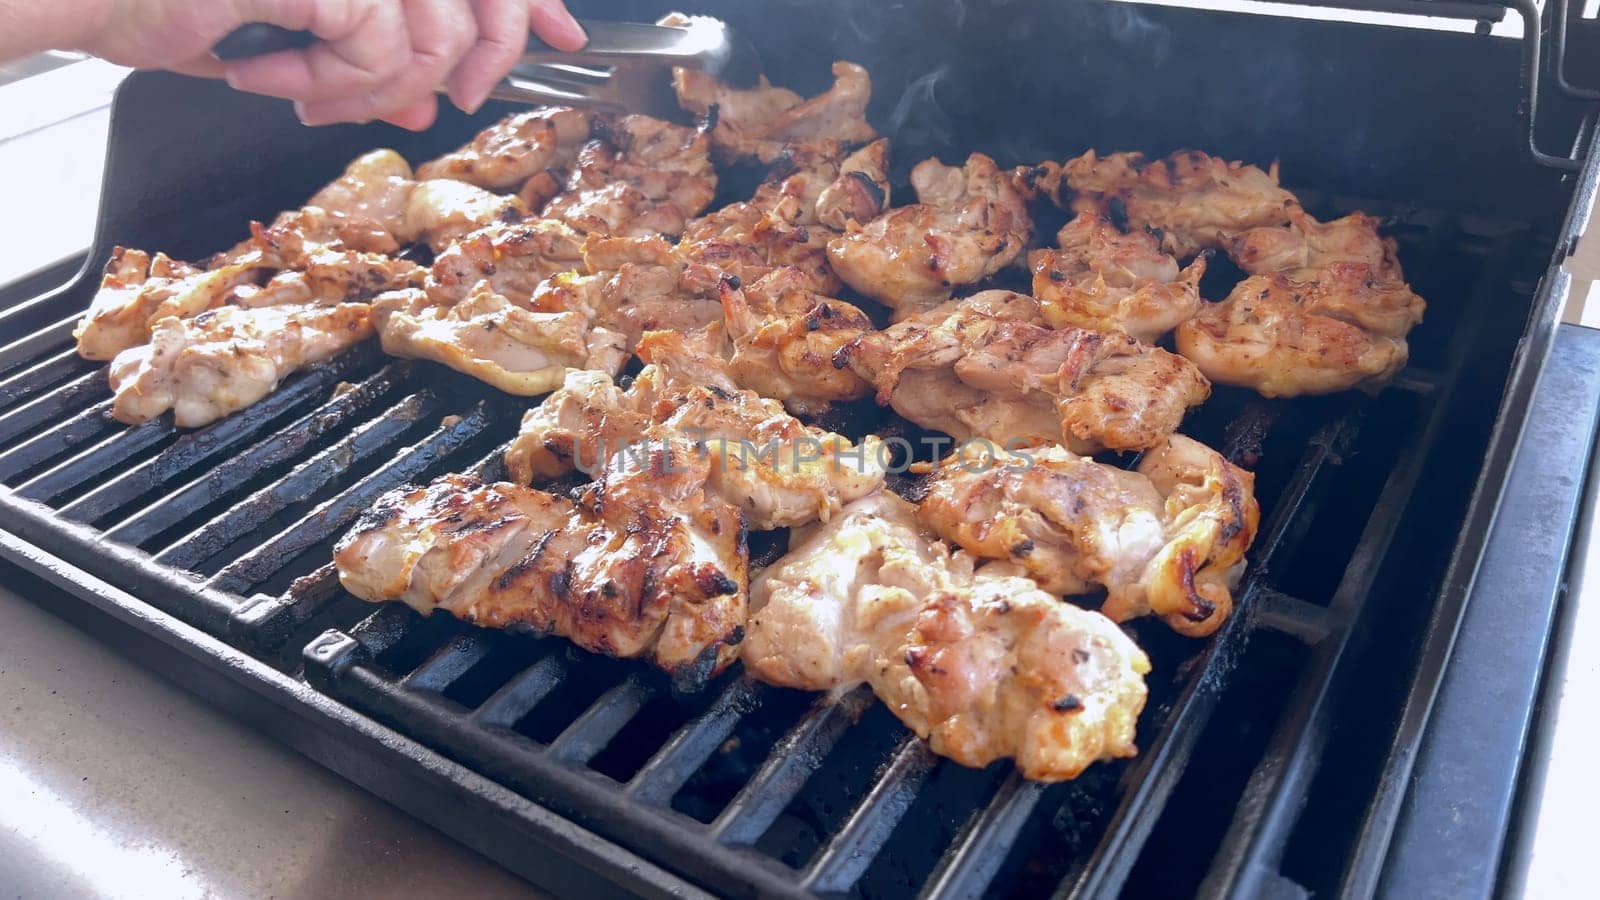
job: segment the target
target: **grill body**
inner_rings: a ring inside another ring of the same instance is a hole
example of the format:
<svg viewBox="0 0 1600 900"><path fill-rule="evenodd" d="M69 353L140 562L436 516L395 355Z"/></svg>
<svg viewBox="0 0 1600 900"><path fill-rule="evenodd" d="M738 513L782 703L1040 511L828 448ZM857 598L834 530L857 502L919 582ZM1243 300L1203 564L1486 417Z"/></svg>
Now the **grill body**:
<svg viewBox="0 0 1600 900"><path fill-rule="evenodd" d="M755 41L775 82L818 90L834 57L861 61L875 74L872 120L891 138L897 165L981 149L1006 165L1099 150L1200 148L1232 158L1282 162L1286 182L1322 217L1358 208L1392 216L1408 278L1430 305L1408 368L1383 394L1271 402L1223 388L1184 428L1256 469L1264 520L1235 616L1205 643L1136 625L1155 663L1137 758L1050 788L1025 782L1003 765L976 772L933 757L864 692L826 699L755 685L733 672L694 697L675 697L655 672L544 642L359 602L341 592L327 562L332 543L382 491L452 470L500 474L499 452L528 404L427 364L385 360L369 347L293 378L258 406L193 434L156 422L130 429L109 421L104 369L76 358L69 332L97 283L96 265L118 243L198 258L230 244L246 222L295 205L362 151L387 144L418 161L454 146L502 108L415 136L378 126L301 130L286 106L175 76L135 75L115 105L102 217L88 270L64 288L0 315L0 552L29 584L83 600L66 613L116 633L130 652L512 868L561 892L582 893L605 881L644 894L936 896L1370 890L1400 813L1391 781L1417 751L1455 621L1459 620L1568 287L1554 267L1579 223L1568 211L1595 187L1524 161L1517 119L1517 46L1499 39L1117 4L784 2L704 4ZM666 10L650 4L598 4L594 13L647 20ZM1576 128L1558 103L1544 121Z"/></svg>

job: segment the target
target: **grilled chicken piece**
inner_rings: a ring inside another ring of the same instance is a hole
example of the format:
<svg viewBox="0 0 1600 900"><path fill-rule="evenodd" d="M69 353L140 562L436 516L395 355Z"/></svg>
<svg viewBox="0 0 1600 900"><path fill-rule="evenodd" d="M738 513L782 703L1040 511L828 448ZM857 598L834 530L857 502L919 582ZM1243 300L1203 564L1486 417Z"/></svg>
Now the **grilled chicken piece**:
<svg viewBox="0 0 1600 900"><path fill-rule="evenodd" d="M496 191L515 191L533 177L548 173L553 180L561 181L575 162L578 150L590 137L591 117L586 111L562 107L545 107L508 116L478 133L470 143L418 167L418 180L441 179L458 180Z"/></svg>
<svg viewBox="0 0 1600 900"><path fill-rule="evenodd" d="M259 258L205 270L158 253L153 256L140 250L116 247L108 263L100 287L91 301L90 308L74 330L80 356L92 360L110 360L122 352L150 341L152 324L165 317L185 318L224 304L235 288L253 282L264 267Z"/></svg>
<svg viewBox="0 0 1600 900"><path fill-rule="evenodd" d="M914 166L910 178L920 203L891 211L829 242L829 257L837 274L851 287L894 308L898 317L921 312L950 298L955 287L980 282L1019 259L1031 236L1032 225L1022 197L989 157L973 153L962 168L944 166L933 158Z"/></svg>
<svg viewBox="0 0 1600 900"><path fill-rule="evenodd" d="M867 223L889 209L891 197L887 139L880 139L861 148L845 158L839 167L837 176L823 188L814 205L817 221L830 228L843 232L852 223Z"/></svg>
<svg viewBox="0 0 1600 900"><path fill-rule="evenodd" d="M659 329L692 330L721 320L722 313L717 291L722 273L706 266L688 263L670 243L658 237L614 238L592 235L583 244L583 268L591 274L566 273L546 280L534 293L529 304L537 311L576 311L596 321L601 326L624 335L626 348L633 349L644 332Z"/></svg>
<svg viewBox="0 0 1600 900"><path fill-rule="evenodd" d="M936 470L918 513L946 539L979 557L1015 563L1053 594L1081 594L1103 587L1108 594L1102 611L1118 622L1154 612L1180 633L1198 637L1212 634L1232 610L1232 592L1259 523L1259 508L1253 496L1254 477L1197 441L1176 434L1143 456L1137 471L1131 472L1075 455L1056 445L1000 454L968 448L964 457L952 457Z"/></svg>
<svg viewBox="0 0 1600 900"><path fill-rule="evenodd" d="M714 122L710 138L720 160L752 158L771 164L783 151L786 145L831 140L846 144L866 142L877 136L864 115L871 96L871 79L865 67L839 60L831 66L835 82L827 92L805 101L792 91L771 86L763 77L754 89L735 89L722 84L700 70L675 68L673 82L681 107L701 118Z"/></svg>
<svg viewBox="0 0 1600 900"><path fill-rule="evenodd" d="M442 179L417 183L410 196L400 234L405 242L423 239L436 254L442 252L453 243L469 234L492 224L517 224L529 218L528 210L518 197L495 194L464 182Z"/></svg>
<svg viewBox="0 0 1600 900"><path fill-rule="evenodd" d="M1034 250L1028 258L1033 274L1033 293L1047 322L1056 327L1072 326L1097 331L1122 332L1152 343L1200 310L1199 283L1207 267L1204 253L1182 271L1174 258L1161 251L1156 236L1144 231L1123 233L1101 216L1082 213L1062 227L1057 237L1059 249Z"/></svg>
<svg viewBox="0 0 1600 900"><path fill-rule="evenodd" d="M733 381L766 397L778 400L798 415L818 414L831 403L866 397L872 387L852 370L833 365L834 356L849 343L874 328L868 316L855 306L811 291L807 277L798 269L784 267L741 289L724 282L721 293L724 319L733 350L727 366Z"/></svg>
<svg viewBox="0 0 1600 900"><path fill-rule="evenodd" d="M717 177L709 158L709 137L703 133L641 115L631 115L612 125L596 120L596 128L601 137L586 144L578 154L576 166L561 193L550 200L543 210L544 217L560 220L579 232L615 236L679 236L688 220L706 208L715 196Z"/></svg>
<svg viewBox="0 0 1600 900"><path fill-rule="evenodd" d="M1336 263L1357 263L1367 265L1386 278L1401 278L1396 242L1379 234L1380 220L1359 211L1323 224L1296 205L1288 210L1287 225L1261 227L1244 232L1231 241L1227 249L1232 260L1248 274L1264 274L1319 268Z"/></svg>
<svg viewBox="0 0 1600 900"><path fill-rule="evenodd" d="M703 385L731 393L745 389L733 379L727 362L734 352L723 323L713 322L700 328L689 330L657 330L645 332L634 350L640 360L661 370L664 382L686 385Z"/></svg>
<svg viewBox="0 0 1600 900"><path fill-rule="evenodd" d="M495 292L488 281L479 282L462 301L448 305L435 304L426 291L415 289L388 293L373 301L374 314L384 351L398 357L428 359L470 375L508 393L531 397L555 389L570 369L595 369L615 374L628 357L622 335L594 325L590 318L575 312L535 312Z"/></svg>
<svg viewBox="0 0 1600 900"><path fill-rule="evenodd" d="M406 224L407 211L416 183L410 165L394 150L380 149L365 154L350 163L342 175L318 191L300 208L280 213L267 229L276 233L296 235L303 243L320 245L335 244L361 252L391 254L418 237ZM206 268L212 269L255 257L261 251L258 229L252 228L252 237L207 261Z"/></svg>
<svg viewBox="0 0 1600 900"><path fill-rule="evenodd" d="M427 615L439 608L469 623L565 637L584 649L615 656L645 658L672 674L680 690L696 690L734 659L746 619L748 566L744 527L737 510L705 493L705 463L680 445L654 447L641 466L612 466L575 501L511 484L486 484L468 475L446 475L424 488L403 488L384 496L337 545L334 558L342 584L354 595L373 602L399 600Z"/></svg>
<svg viewBox="0 0 1600 900"><path fill-rule="evenodd" d="M799 525L829 517L847 503L876 490L883 484L885 459L881 445L871 436L858 447L844 437L804 425L784 412L780 405L748 391L672 382L664 370L648 365L627 390L620 390L609 376L595 372L571 372L561 388L524 416L521 431L506 453L507 469L518 483L563 476L576 468L589 472L628 448L660 441L687 440L709 458L709 490L742 510L752 528L762 530Z"/></svg>
<svg viewBox="0 0 1600 900"><path fill-rule="evenodd" d="M545 280L560 273L583 270L582 237L560 222L540 219L515 224L497 223L471 233L453 243L436 257L430 271L429 294L437 302L460 300L481 281L487 280L496 293L518 300L528 300Z"/></svg>
<svg viewBox="0 0 1600 900"><path fill-rule="evenodd" d="M1209 305L1195 320L1179 329L1177 347L1215 381L1253 388L1268 397L1329 393L1355 387L1373 389L1388 381L1408 360L1407 333L1423 319L1426 303L1405 284L1394 240L1378 234L1379 220L1359 212L1322 224L1297 207L1289 210L1289 225L1256 228L1239 235L1228 247L1236 262L1253 276L1241 281L1221 304Z"/></svg>
<svg viewBox="0 0 1600 900"><path fill-rule="evenodd" d="M208 424L263 399L289 373L322 362L373 334L368 304L348 303L335 306L277 306L254 309L224 307L203 312L190 319L167 317L155 322L149 343L120 352L109 367L109 383L114 395L112 417L127 424L144 423L172 409L177 427L192 428Z"/></svg>
<svg viewBox="0 0 1600 900"><path fill-rule="evenodd" d="M324 236L330 236L334 227L362 223L379 228L401 244L416 239L406 224L407 213L415 183L412 167L394 150L378 149L363 155L352 162L341 176L313 195L305 206L325 211L333 217ZM391 253L396 248L379 245L364 246L341 235L349 245L358 249Z"/></svg>
<svg viewBox="0 0 1600 900"><path fill-rule="evenodd" d="M119 247L114 250L90 309L75 330L80 355L93 360L109 360L124 350L149 342L153 324L166 317L190 318L206 310L228 305L261 306L365 302L381 292L419 285L425 271L409 261L345 245L328 225L328 214L320 208L310 207L281 214L270 227L251 222L251 238L200 267L157 254Z"/></svg>
<svg viewBox="0 0 1600 900"><path fill-rule="evenodd" d="M837 691L866 681L889 709L938 753L975 768L1011 756L1025 778L1050 782L1074 778L1095 761L1135 755L1134 730L1146 697L1147 656L1105 616L1061 602L1009 568L994 565L974 572L971 556L948 553L944 545L921 529L910 504L884 491L853 503L829 523L815 527L751 584L751 619L741 658L754 677L780 686Z"/></svg>
<svg viewBox="0 0 1600 900"><path fill-rule="evenodd" d="M1381 386L1403 367L1409 355L1404 334L1421 319L1424 304L1403 282L1381 278L1365 263L1335 263L1322 268L1252 276L1241 281L1221 304L1207 304L1199 315L1177 328L1176 348L1214 381L1252 388L1268 398L1331 393L1357 387L1370 389Z"/></svg>
<svg viewBox="0 0 1600 900"><path fill-rule="evenodd" d="M1138 450L1156 446L1176 429L1187 409L1208 398L1211 386L1189 360L1123 335L1044 326L1034 299L1006 291L987 291L904 320L883 331L867 333L842 349L834 358L876 385L877 399L919 426L942 431L961 442L979 438L1010 448L1060 442L1082 454L1104 449Z"/></svg>
<svg viewBox="0 0 1600 900"><path fill-rule="evenodd" d="M848 223L869 221L887 208L890 196L887 167L887 140L880 140L849 154L836 140L787 147L751 200L732 203L688 223L679 246L688 259L717 267L749 284L782 267L794 267L805 273L812 291L832 296L844 287L827 259L827 245Z"/></svg>
<svg viewBox="0 0 1600 900"><path fill-rule="evenodd" d="M1189 259L1205 248L1225 248L1232 238L1252 228L1283 225L1289 221L1289 211L1299 206L1293 195L1279 186L1276 165L1265 171L1255 166L1221 160L1199 151L1182 151L1148 163L1140 153L1115 153L1101 157L1092 150L1064 165L1064 179L1075 194L1072 210L1099 214L1123 229L1155 230L1161 234L1162 248L1181 259Z"/></svg>

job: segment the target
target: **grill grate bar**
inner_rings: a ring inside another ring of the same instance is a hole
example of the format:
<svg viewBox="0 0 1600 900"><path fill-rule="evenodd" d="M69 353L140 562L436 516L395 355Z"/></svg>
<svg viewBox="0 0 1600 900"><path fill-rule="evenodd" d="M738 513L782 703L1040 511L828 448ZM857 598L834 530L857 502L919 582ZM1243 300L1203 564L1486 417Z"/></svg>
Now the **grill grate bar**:
<svg viewBox="0 0 1600 900"><path fill-rule="evenodd" d="M1202 888L1236 891L1259 878L1276 875L1281 857L1315 774L1332 725L1329 721L1343 681L1339 674L1351 643L1358 642L1363 623L1358 616L1377 576L1380 564L1402 523L1405 505L1428 461L1425 451L1435 440L1449 407L1447 401L1457 375L1467 367L1485 311L1502 283L1513 245L1511 236L1498 239L1466 305L1464 333L1458 334L1442 390L1425 398L1424 424L1408 437L1384 485L1328 608L1337 625L1315 650L1287 704L1288 713L1272 736L1265 759L1253 772Z"/></svg>
<svg viewBox="0 0 1600 900"><path fill-rule="evenodd" d="M458 449L489 425L486 403L480 402L465 417L450 417L423 440L402 450L388 463L315 508L297 522L222 569L211 581L211 587L240 594L274 575L292 558L325 540L373 505L381 495L415 478ZM350 459L360 459L387 445L389 440L374 441L370 450L359 445L357 439L365 430L375 435L385 431L384 424L394 425L396 437L411 423L392 421L393 412L350 435ZM249 529L211 531L209 525L200 531L201 542L215 540L225 543ZM419 403L412 422L428 416L431 403ZM332 456L341 445L336 445L325 452ZM306 490L302 496L309 497L313 490ZM233 512L249 509L244 504ZM279 485L289 484L287 476Z"/></svg>
<svg viewBox="0 0 1600 900"><path fill-rule="evenodd" d="M70 317L56 322L22 338L0 347L0 372L6 372L33 362L58 348L70 346L73 341L72 333L80 317L76 314Z"/></svg>
<svg viewBox="0 0 1600 900"><path fill-rule="evenodd" d="M809 889L822 894L843 893L850 890L865 873L916 798L922 784L940 762L926 742L913 733L906 735L883 770L878 774L871 789L836 833L818 853L806 872L802 883Z"/></svg>
<svg viewBox="0 0 1600 900"><path fill-rule="evenodd" d="M10 376L0 380L0 407L9 407L19 404L26 398L50 388L55 388L64 382L94 372L100 365L83 359L73 350L67 350ZM0 431L0 441L9 440L10 435Z"/></svg>
<svg viewBox="0 0 1600 900"><path fill-rule="evenodd" d="M506 451L510 448L512 442L508 441L500 445L496 449L467 469L466 473L486 482L493 482L506 480L508 476L504 460Z"/></svg>
<svg viewBox="0 0 1600 900"><path fill-rule="evenodd" d="M115 470L140 453L171 438L177 432L173 426L163 421L152 421L125 430L28 480L18 487L16 493L25 498L47 503L90 480Z"/></svg>
<svg viewBox="0 0 1600 900"><path fill-rule="evenodd" d="M1046 788L1042 783L1027 781L1013 768L987 805L973 814L954 843L946 852L921 893L928 900L949 900L984 897L990 885Z"/></svg>
<svg viewBox="0 0 1600 900"><path fill-rule="evenodd" d="M818 699L799 722L776 745L761 768L746 784L712 824L711 832L722 844L747 845L755 843L800 790L840 737L874 700L871 690L863 686L839 697L825 696Z"/></svg>
<svg viewBox="0 0 1600 900"><path fill-rule="evenodd" d="M244 413L227 418L203 430L185 435L155 457L64 506L60 512L69 518L81 522L94 522L168 484L179 475L218 456L232 452L239 444L256 437L275 419L321 393L366 360L368 355L346 354L282 387ZM407 364L391 364L318 410L269 435L263 442L220 463L204 480L223 489L241 484L263 469L300 456L307 446L361 409L396 388L411 370Z"/></svg>
<svg viewBox="0 0 1600 900"><path fill-rule="evenodd" d="M571 665L570 650L562 648L545 656L524 670L489 697L471 716L474 721L483 725L508 728L533 708L561 683Z"/></svg>
<svg viewBox="0 0 1600 900"><path fill-rule="evenodd" d="M133 544L143 543L161 532L174 527L211 504L231 494L267 468L301 458L312 436L309 432L285 429L264 439L249 450L223 462L191 483L143 509L107 531L108 538ZM312 461L307 461L296 468L305 468Z"/></svg>
<svg viewBox="0 0 1600 900"><path fill-rule="evenodd" d="M552 754L562 761L584 764L600 752L655 694L655 689L647 685L636 675L630 675L621 683L608 690L562 732L549 746Z"/></svg>
<svg viewBox="0 0 1600 900"><path fill-rule="evenodd" d="M671 799L729 736L741 718L756 707L762 694L763 686L747 677L740 677L727 686L703 713L673 734L666 744L636 773L626 787L626 793L638 802L663 806Z"/></svg>
<svg viewBox="0 0 1600 900"><path fill-rule="evenodd" d="M1142 748L1124 783L1132 786L1123 794L1096 849L1060 885L1056 896L1117 895L1185 769L1199 736L1214 711L1238 657L1237 649L1246 637L1251 616L1236 614L1224 622L1176 699L1166 721L1148 747ZM1349 412L1315 430L1289 483L1283 489L1258 539L1258 550L1238 594L1242 599L1251 596L1270 569L1274 560L1291 545L1290 532L1297 523L1303 527L1310 520L1316 502L1311 487L1325 466L1338 457L1334 450L1352 438L1357 430L1358 412Z"/></svg>
<svg viewBox="0 0 1600 900"><path fill-rule="evenodd" d="M289 473L232 507L226 514L203 525L156 556L160 562L181 567L191 567L263 523L290 504L307 499L345 471L351 463L368 457L384 448L424 416L438 410L438 398L429 392L419 392L398 402L381 417L365 423L344 438L291 469ZM109 536L136 545L150 540L165 528L178 524L238 487L239 482L218 485L211 479L153 506L113 529Z"/></svg>
<svg viewBox="0 0 1600 900"><path fill-rule="evenodd" d="M1401 464L1391 474L1331 604L1329 614L1338 625L1321 640L1285 707L1290 711L1273 736L1260 765L1251 774L1231 824L1202 887L1232 885L1277 871L1274 861L1288 838L1290 820L1298 814L1298 803L1309 786L1326 728L1331 673L1350 637L1349 619L1368 593L1383 553L1400 522L1398 509L1385 516L1378 512L1407 497L1426 457L1420 451L1430 437L1436 418L1431 416L1429 426L1416 432L1401 455ZM1316 732L1315 747L1300 746L1308 732Z"/></svg>
<svg viewBox="0 0 1600 900"><path fill-rule="evenodd" d="M109 415L113 403L107 399L39 433L0 455L0 481L8 481L51 460L58 458L111 430L115 424ZM53 395L39 399L44 402L53 401ZM32 430L34 423L29 423L27 430Z"/></svg>
<svg viewBox="0 0 1600 900"><path fill-rule="evenodd" d="M422 621L422 616L410 607L403 604L384 604L351 629L350 635L372 656L378 656L396 645L415 627ZM339 633L331 630L332 635Z"/></svg>
<svg viewBox="0 0 1600 900"><path fill-rule="evenodd" d="M438 649L429 659L402 679L400 684L413 689L439 692L447 688L488 655L492 647L481 632L469 631L455 636Z"/></svg>
<svg viewBox="0 0 1600 900"><path fill-rule="evenodd" d="M474 721L459 705L436 694L400 689L363 660L362 645L335 629L306 647L306 676L317 689L382 719L403 722L409 735L427 744L449 747L453 755L490 777L586 824L614 832L625 827L632 838L649 848L648 855L667 861L697 864L697 876L710 884L731 879L752 883L754 892L766 896L799 896L792 871L758 854L725 848L714 858L701 858L697 852L705 838L702 825L671 809L649 808L645 813L611 783L593 771L567 764L523 735L503 729L472 727Z"/></svg>
<svg viewBox="0 0 1600 900"><path fill-rule="evenodd" d="M1287 634L1309 645L1314 645L1324 639L1338 627L1338 617L1327 608L1265 587L1256 589L1250 600L1251 606L1257 610L1255 626Z"/></svg>

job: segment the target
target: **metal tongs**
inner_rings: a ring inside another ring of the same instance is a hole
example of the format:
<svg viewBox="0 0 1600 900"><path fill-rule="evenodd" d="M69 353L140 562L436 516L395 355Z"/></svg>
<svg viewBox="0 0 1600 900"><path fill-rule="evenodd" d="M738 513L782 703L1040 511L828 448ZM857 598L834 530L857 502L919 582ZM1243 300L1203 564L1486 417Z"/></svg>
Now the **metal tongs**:
<svg viewBox="0 0 1600 900"><path fill-rule="evenodd" d="M754 85L761 72L761 62L754 49L719 19L703 16L683 16L679 25L579 20L590 39L581 51L560 51L531 36L527 51L490 98L527 104L583 106L618 112L640 112L666 116L676 109L670 89L670 69L677 67L697 69L735 87ZM215 57L225 60L243 59L287 49L302 49L317 42L314 35L265 24L249 24L234 31L212 48Z"/></svg>

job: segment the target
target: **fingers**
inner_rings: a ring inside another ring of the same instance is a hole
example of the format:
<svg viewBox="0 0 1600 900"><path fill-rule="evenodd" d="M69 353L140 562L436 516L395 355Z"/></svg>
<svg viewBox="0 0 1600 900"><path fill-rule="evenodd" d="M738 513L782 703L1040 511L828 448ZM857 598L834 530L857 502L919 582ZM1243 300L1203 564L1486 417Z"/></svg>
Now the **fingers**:
<svg viewBox="0 0 1600 900"><path fill-rule="evenodd" d="M335 98L310 100L302 105L303 120L310 124L370 120L404 112L405 127L424 128L432 124L436 103L431 95L477 39L476 20L468 0L404 0L401 4L409 37L409 56L400 70L365 92ZM422 109L430 111L426 118L421 115Z"/></svg>
<svg viewBox="0 0 1600 900"><path fill-rule="evenodd" d="M419 131L431 125L437 114L436 87L447 86L453 103L469 112L477 110L524 51L530 30L552 46L565 50L581 49L588 38L560 0L236 0L241 20L263 22L315 33L320 42L304 50L286 51L224 65L199 60L183 65L195 74L223 74L235 88L297 101L296 110L306 124L382 120Z"/></svg>
<svg viewBox="0 0 1600 900"><path fill-rule="evenodd" d="M286 51L229 63L226 68L227 81L237 89L300 101L318 101L372 91L410 62L410 36L403 4L381 0L360 0L272 2L268 0L254 0L242 4L244 21L262 21L296 30L309 30L322 40L306 50Z"/></svg>
<svg viewBox="0 0 1600 900"><path fill-rule="evenodd" d="M572 51L582 50L588 39L580 25L573 17L562 0L529 0L529 20L532 32L557 50Z"/></svg>
<svg viewBox="0 0 1600 900"><path fill-rule="evenodd" d="M478 40L448 78L447 85L452 103L470 114L480 108L494 88L525 50L529 28L529 0L473 0L473 9L477 19Z"/></svg>

